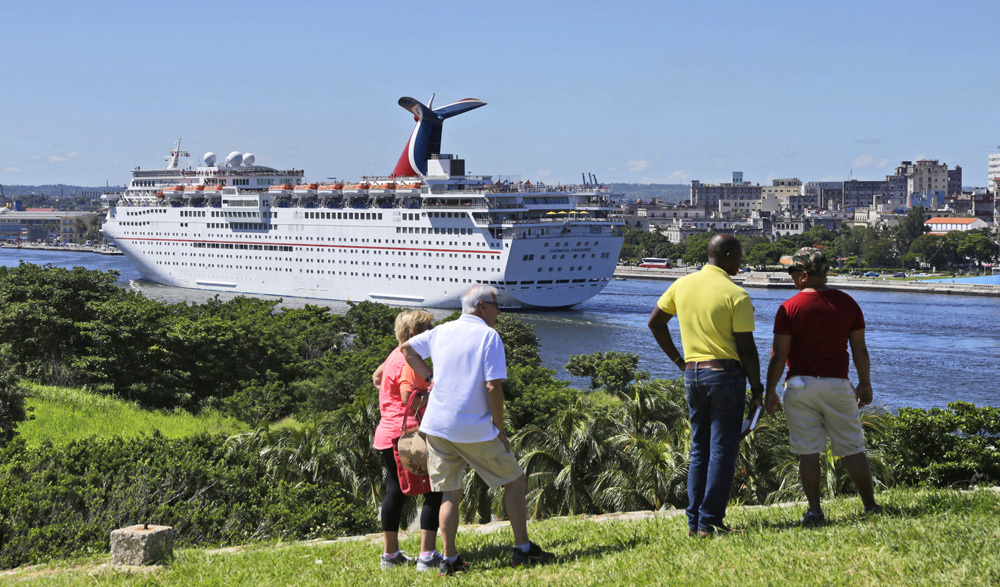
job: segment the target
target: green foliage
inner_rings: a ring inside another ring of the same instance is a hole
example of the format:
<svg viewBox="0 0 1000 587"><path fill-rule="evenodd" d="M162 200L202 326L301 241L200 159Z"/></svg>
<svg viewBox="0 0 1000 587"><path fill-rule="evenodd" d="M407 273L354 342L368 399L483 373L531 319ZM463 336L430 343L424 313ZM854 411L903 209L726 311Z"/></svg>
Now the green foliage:
<svg viewBox="0 0 1000 587"><path fill-rule="evenodd" d="M7 369L2 369L0 373L0 448L6 445L17 433L17 428L20 423L28 419L28 415L25 406L25 395L13 373Z"/></svg>
<svg viewBox="0 0 1000 587"><path fill-rule="evenodd" d="M146 521L175 527L180 545L231 544L267 538L304 538L319 535L342 535L374 530L373 512L350 507L348 496L338 484L291 483L267 477L263 461L253 452L224 450L222 437L200 435L172 441L156 433L149 437L103 440L91 438L60 446L47 444L31 449L18 439L0 451L0 567L6 568L86 551L106 553L109 529Z"/></svg>
<svg viewBox="0 0 1000 587"><path fill-rule="evenodd" d="M945 409L929 409L905 408L900 410L888 434L889 451L898 482L905 485L928 485L938 487L956 486L963 487L980 484L1000 484L1000 407L978 407L968 402L953 402Z"/></svg>
<svg viewBox="0 0 1000 587"><path fill-rule="evenodd" d="M569 362L565 367L571 374L577 377L590 377L592 390L602 388L611 393L624 393L636 380L649 378L648 371L637 371L639 354L630 352L609 351L605 352L597 352L587 355L575 355L570 357Z"/></svg>
<svg viewBox="0 0 1000 587"><path fill-rule="evenodd" d="M708 254L707 249L708 243L714 235L713 231L690 235L685 241L685 250L682 257L685 264L692 265L701 265L708 262Z"/></svg>

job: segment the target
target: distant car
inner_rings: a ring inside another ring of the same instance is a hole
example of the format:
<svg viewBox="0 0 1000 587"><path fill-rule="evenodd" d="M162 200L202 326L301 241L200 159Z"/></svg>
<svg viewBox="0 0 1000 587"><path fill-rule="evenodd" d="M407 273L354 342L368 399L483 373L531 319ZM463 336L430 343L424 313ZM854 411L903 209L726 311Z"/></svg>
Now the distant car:
<svg viewBox="0 0 1000 587"><path fill-rule="evenodd" d="M879 277L881 273L874 271L868 271L863 274L864 277Z"/></svg>
<svg viewBox="0 0 1000 587"><path fill-rule="evenodd" d="M898 272L894 274L893 273L893 277L901 277L899 278L906 277L906 276L905 272Z"/></svg>
<svg viewBox="0 0 1000 587"><path fill-rule="evenodd" d="M747 273L751 271L752 270L748 267L742 267L739 269L739 273Z"/></svg>
<svg viewBox="0 0 1000 587"><path fill-rule="evenodd" d="M853 270L848 274L851 276L860 276L861 274L861 272L857 270Z"/></svg>
<svg viewBox="0 0 1000 587"><path fill-rule="evenodd" d="M916 277L924 277L929 275L926 273L920 273L916 275L918 276Z"/></svg>

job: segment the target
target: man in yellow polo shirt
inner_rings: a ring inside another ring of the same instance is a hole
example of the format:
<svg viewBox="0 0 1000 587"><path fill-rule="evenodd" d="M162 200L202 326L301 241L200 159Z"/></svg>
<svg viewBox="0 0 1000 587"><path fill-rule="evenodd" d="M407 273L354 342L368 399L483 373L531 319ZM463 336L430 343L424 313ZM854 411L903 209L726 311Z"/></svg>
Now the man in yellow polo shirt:
<svg viewBox="0 0 1000 587"><path fill-rule="evenodd" d="M648 325L660 347L683 373L690 418L692 438L688 482L688 504L689 534L704 537L731 531L723 522L735 471L746 395L746 383L749 379L752 394L750 409L763 405L763 387L761 383L758 353L753 337L754 309L747 292L732 281L742 262L742 250L739 241L730 234L716 234L708 244L709 263L699 271L676 280L659 299L649 319ZM678 316L684 356L680 355L671 337L667 323L674 315Z"/></svg>

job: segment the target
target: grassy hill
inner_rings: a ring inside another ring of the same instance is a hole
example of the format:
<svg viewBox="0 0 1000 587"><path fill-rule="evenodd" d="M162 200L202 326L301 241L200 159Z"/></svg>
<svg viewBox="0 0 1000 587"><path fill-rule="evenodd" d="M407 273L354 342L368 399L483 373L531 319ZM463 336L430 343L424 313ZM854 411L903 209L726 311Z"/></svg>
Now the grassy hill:
<svg viewBox="0 0 1000 587"><path fill-rule="evenodd" d="M531 538L557 554L556 562L538 568L509 568L511 535L505 523L459 528L458 547L473 569L457 582L474 585L729 585L753 584L892 585L995 585L1000 583L1000 559L994 550L1000 541L1000 493L993 488L972 491L896 489L878 495L889 513L862 518L858 499L836 499L825 504L828 524L806 529L797 524L804 505L732 508L726 521L743 532L711 539L687 538L684 514L678 510L626 516L560 518L530 524ZM436 584L436 573L418 574L413 567L384 571L378 569L379 535L346 539L216 550L180 549L169 566L137 569L111 568L108 554L0 572L0 582L19 580L29 584L62 585L409 585ZM412 553L419 549L416 531L402 535L403 548Z"/></svg>
<svg viewBox="0 0 1000 587"><path fill-rule="evenodd" d="M103 395L95 394L78 389L28 384L29 394L27 405L34 419L20 423L18 433L29 445L36 446L46 441L59 444L90 436L131 438L158 431L168 438L179 438L198 433L236 433L246 430L247 426L234 419L212 412L193 415L182 410L172 412L144 410L134 403Z"/></svg>

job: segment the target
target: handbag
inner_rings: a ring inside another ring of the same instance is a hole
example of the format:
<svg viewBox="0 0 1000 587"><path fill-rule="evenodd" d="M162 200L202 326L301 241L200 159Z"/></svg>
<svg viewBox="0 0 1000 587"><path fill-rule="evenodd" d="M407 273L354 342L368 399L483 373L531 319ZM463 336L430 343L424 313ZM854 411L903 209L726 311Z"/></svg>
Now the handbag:
<svg viewBox="0 0 1000 587"><path fill-rule="evenodd" d="M420 394L412 393L408 400L401 429L401 436L392 440L394 454L397 466L397 474L401 490L406 495L412 496L424 494L431 491L430 480L427 471L427 446L424 437L419 430L420 417L418 413L414 412L418 425L408 428L407 423L413 400Z"/></svg>

